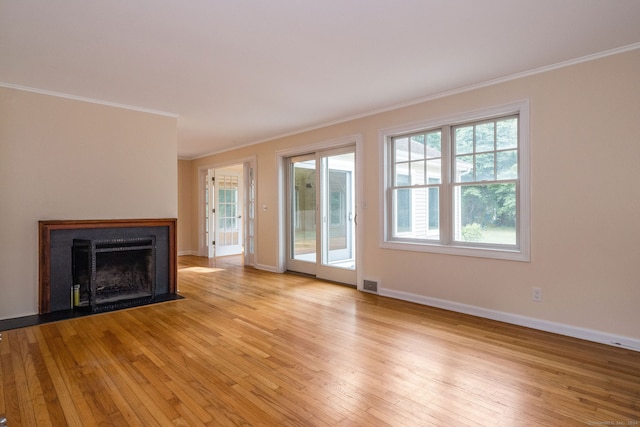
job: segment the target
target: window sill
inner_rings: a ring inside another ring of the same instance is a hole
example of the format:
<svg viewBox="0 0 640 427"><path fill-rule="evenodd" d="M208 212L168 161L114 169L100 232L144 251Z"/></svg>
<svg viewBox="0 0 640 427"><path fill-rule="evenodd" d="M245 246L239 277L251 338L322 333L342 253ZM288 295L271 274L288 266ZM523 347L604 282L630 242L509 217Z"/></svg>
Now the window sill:
<svg viewBox="0 0 640 427"><path fill-rule="evenodd" d="M388 249L432 253L436 253L448 255L475 257L525 262L530 262L530 253L521 249L508 249L476 247L453 245L445 245L422 243L417 243L390 241L385 241L380 244L380 248Z"/></svg>

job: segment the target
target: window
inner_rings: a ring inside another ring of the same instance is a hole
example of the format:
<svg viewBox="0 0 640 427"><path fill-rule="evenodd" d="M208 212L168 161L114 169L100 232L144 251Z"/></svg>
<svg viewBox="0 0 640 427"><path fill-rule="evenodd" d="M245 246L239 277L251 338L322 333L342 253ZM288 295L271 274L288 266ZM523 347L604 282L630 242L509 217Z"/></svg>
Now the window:
<svg viewBox="0 0 640 427"><path fill-rule="evenodd" d="M381 145L385 160L385 173L383 177L384 200L383 247L518 260L529 260L528 103L522 102L506 106L415 125L381 131Z"/></svg>
<svg viewBox="0 0 640 427"><path fill-rule="evenodd" d="M428 131L398 136L391 138L392 164L392 196L395 218L392 236L396 238L407 239L440 240L440 235L438 224L438 208L434 209L433 205L438 205L438 200L442 179L442 170L441 129Z"/></svg>

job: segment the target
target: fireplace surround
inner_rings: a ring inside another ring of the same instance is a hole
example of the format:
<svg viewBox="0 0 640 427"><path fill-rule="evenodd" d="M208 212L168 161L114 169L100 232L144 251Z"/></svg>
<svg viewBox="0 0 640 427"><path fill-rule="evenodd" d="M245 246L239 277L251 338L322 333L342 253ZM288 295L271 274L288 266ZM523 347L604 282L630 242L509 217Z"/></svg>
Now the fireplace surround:
<svg viewBox="0 0 640 427"><path fill-rule="evenodd" d="M163 300L177 293L176 219L128 219L124 220L85 220L39 221L39 314L43 314L69 310L105 311ZM116 286L121 288L116 292Z"/></svg>

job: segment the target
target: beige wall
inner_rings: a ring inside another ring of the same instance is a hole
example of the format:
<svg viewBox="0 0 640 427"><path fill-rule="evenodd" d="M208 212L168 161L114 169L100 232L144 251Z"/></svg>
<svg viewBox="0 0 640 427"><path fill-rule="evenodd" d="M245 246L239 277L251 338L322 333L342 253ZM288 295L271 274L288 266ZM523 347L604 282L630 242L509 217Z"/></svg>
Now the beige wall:
<svg viewBox="0 0 640 427"><path fill-rule="evenodd" d="M193 186L191 180L193 165L193 161L183 160L178 160L178 212L177 235L178 254L182 255L197 254L197 240L193 248L191 235L194 227L197 227L197 218L196 211L192 206L194 203L192 192Z"/></svg>
<svg viewBox="0 0 640 427"><path fill-rule="evenodd" d="M359 228L363 241L361 271L364 278L377 278L383 288L392 292L404 292L415 298L434 298L490 312L494 311L601 333L640 339L640 246L638 242L640 235L640 186L635 185L640 167L640 49L625 53L542 73L309 132L193 161L191 184L195 189L198 166L229 162L252 155L257 155L258 206L269 205L267 213L258 208L258 265L274 269L278 266L277 243L279 221L276 153L280 150L358 134L363 136L364 193L361 197ZM532 241L531 262L506 261L382 249L378 246L380 201L378 184L381 165L378 148L378 129L509 103L524 99L530 99ZM531 300L531 286L542 287L544 302L537 303ZM197 244L197 227L193 227L191 248ZM197 199L192 199L192 209L197 209Z"/></svg>
<svg viewBox="0 0 640 427"><path fill-rule="evenodd" d="M71 219L172 218L177 217L177 122L174 118L0 87L0 217L2 221L0 232L0 319L22 316L37 313L38 269L38 220Z"/></svg>

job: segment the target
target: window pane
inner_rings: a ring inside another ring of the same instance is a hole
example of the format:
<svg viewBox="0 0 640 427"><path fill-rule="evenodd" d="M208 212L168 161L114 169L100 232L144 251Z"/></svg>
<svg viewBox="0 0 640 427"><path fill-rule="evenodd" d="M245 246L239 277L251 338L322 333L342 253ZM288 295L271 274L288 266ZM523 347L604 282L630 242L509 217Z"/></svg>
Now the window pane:
<svg viewBox="0 0 640 427"><path fill-rule="evenodd" d="M395 173L395 186L401 186L410 185L410 180L409 167L408 163L402 163L400 164L396 164Z"/></svg>
<svg viewBox="0 0 640 427"><path fill-rule="evenodd" d="M439 187L433 187L431 188L401 189L394 190L394 208L396 216L396 222L393 237L424 239L437 240L440 238L439 227Z"/></svg>
<svg viewBox="0 0 640 427"><path fill-rule="evenodd" d="M518 144L518 118L508 118L510 119L501 120L496 122L496 141L497 149L502 149L517 148Z"/></svg>
<svg viewBox="0 0 640 427"><path fill-rule="evenodd" d="M411 232L411 190L407 189L395 189L394 203L394 207L396 219L396 230L394 234L395 235Z"/></svg>
<svg viewBox="0 0 640 427"><path fill-rule="evenodd" d="M455 173L455 182L470 182L474 180L474 155L470 155L466 156L456 156Z"/></svg>
<svg viewBox="0 0 640 427"><path fill-rule="evenodd" d="M455 151L458 155L462 154L473 153L473 126L466 126L464 127L460 127L455 129Z"/></svg>
<svg viewBox="0 0 640 427"><path fill-rule="evenodd" d="M411 160L422 159L425 157L425 134L417 134L419 135L414 135L410 137L411 151Z"/></svg>
<svg viewBox="0 0 640 427"><path fill-rule="evenodd" d="M475 156L476 181L494 180L494 153L488 153L484 154L479 154Z"/></svg>
<svg viewBox="0 0 640 427"><path fill-rule="evenodd" d="M411 185L425 185L425 160L420 160L422 161L417 161L411 162Z"/></svg>
<svg viewBox="0 0 640 427"><path fill-rule="evenodd" d="M503 184L456 186L455 191L454 221L455 237L456 241L485 243L492 244L516 245L516 184Z"/></svg>
<svg viewBox="0 0 640 427"><path fill-rule="evenodd" d="M476 126L476 152L485 152L494 150L494 122L480 124Z"/></svg>
<svg viewBox="0 0 640 427"><path fill-rule="evenodd" d="M439 158L438 159L428 160L427 163L427 179L428 177L427 184L437 184L441 183L442 178L442 169L441 165L443 160Z"/></svg>
<svg viewBox="0 0 640 427"><path fill-rule="evenodd" d="M439 187L429 187L428 190L428 222L429 232L433 234L433 238L439 239L439 208L440 210L439 201Z"/></svg>
<svg viewBox="0 0 640 427"><path fill-rule="evenodd" d="M441 131L438 131L427 134L427 158L441 157L442 153L441 144Z"/></svg>
<svg viewBox="0 0 640 427"><path fill-rule="evenodd" d="M405 137L401 138L394 139L395 154L395 162L405 161L409 160L409 149L408 138Z"/></svg>
<svg viewBox="0 0 640 427"><path fill-rule="evenodd" d="M518 179L517 150L510 150L508 151L500 152L496 153L497 159L497 179Z"/></svg>

